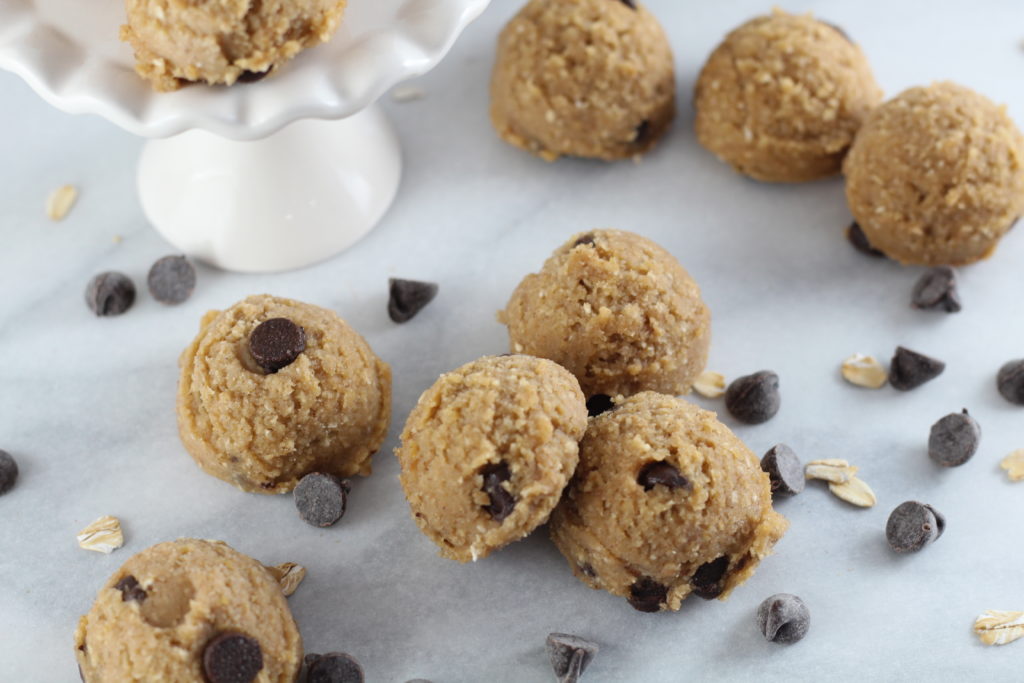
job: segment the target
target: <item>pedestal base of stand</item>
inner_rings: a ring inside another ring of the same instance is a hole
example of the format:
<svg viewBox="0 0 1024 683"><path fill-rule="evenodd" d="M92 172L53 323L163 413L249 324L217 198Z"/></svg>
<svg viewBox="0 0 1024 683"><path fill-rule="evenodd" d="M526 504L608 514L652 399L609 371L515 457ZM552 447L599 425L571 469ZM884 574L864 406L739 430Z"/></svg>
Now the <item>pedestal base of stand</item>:
<svg viewBox="0 0 1024 683"><path fill-rule="evenodd" d="M270 272L304 267L339 253L369 232L384 214L395 196L401 173L401 157L397 137L377 107L371 107L349 118L335 121L301 120L262 140L247 142L230 141L196 129L168 139L147 142L138 168L138 188L143 210L154 227L175 247L187 255L227 270L246 272Z"/></svg>

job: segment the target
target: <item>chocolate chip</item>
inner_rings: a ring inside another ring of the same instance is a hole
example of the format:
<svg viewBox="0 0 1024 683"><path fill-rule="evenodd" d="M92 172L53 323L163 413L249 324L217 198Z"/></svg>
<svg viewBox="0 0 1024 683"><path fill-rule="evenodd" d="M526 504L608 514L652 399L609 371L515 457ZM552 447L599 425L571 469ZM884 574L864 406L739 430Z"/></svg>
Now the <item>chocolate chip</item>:
<svg viewBox="0 0 1024 683"><path fill-rule="evenodd" d="M724 591L723 580L729 565L729 556L722 556L714 560L701 565L696 571L690 581L693 593L704 599L711 599L716 598Z"/></svg>
<svg viewBox="0 0 1024 683"><path fill-rule="evenodd" d="M391 320L397 323L403 323L409 321L434 299L438 292L439 287L436 283L401 279L389 278L389 290L388 313Z"/></svg>
<svg viewBox="0 0 1024 683"><path fill-rule="evenodd" d="M610 410L614 408L614 402L608 395L602 394L595 394L585 401L589 416L594 417Z"/></svg>
<svg viewBox="0 0 1024 683"><path fill-rule="evenodd" d="M17 464L13 457L6 451L0 449L0 495L4 494L12 488L16 482L19 472Z"/></svg>
<svg viewBox="0 0 1024 683"><path fill-rule="evenodd" d="M643 487L645 491L650 491L656 486L661 485L671 490L679 488L691 488L690 483L686 477L682 476L677 468L670 463L663 461L652 461L642 467L637 477L637 483Z"/></svg>
<svg viewBox="0 0 1024 683"><path fill-rule="evenodd" d="M596 572L590 564L586 563L582 563L578 565L579 571L585 575L590 578L596 578Z"/></svg>
<svg viewBox="0 0 1024 683"><path fill-rule="evenodd" d="M952 413L942 418L931 427L928 443L929 457L938 464L947 467L953 467L961 465L968 461L976 452L980 443L981 433L980 425L964 410L960 413Z"/></svg>
<svg viewBox="0 0 1024 683"><path fill-rule="evenodd" d="M348 483L331 474L316 472L304 475L294 490L294 501L301 518L309 524L318 527L329 527L338 521L345 513L349 488Z"/></svg>
<svg viewBox="0 0 1024 683"><path fill-rule="evenodd" d="M363 683L364 675L362 667L352 656L345 653L332 652L321 655L308 655L305 659L308 669L306 681L310 683Z"/></svg>
<svg viewBox="0 0 1024 683"><path fill-rule="evenodd" d="M779 379L776 373L769 371L761 371L750 375L739 377L728 386L725 396L725 403L728 410L736 419L749 424L760 424L770 419L778 412L781 401L779 390Z"/></svg>
<svg viewBox="0 0 1024 683"><path fill-rule="evenodd" d="M662 605L667 599L668 588L648 577L642 577L632 584L630 591L630 596L627 600L634 609L644 612L656 612L660 610Z"/></svg>
<svg viewBox="0 0 1024 683"><path fill-rule="evenodd" d="M203 653L203 669L208 683L247 683L255 679L258 673L263 667L263 657L259 642L250 636L235 632L224 632L212 639L205 647Z"/></svg>
<svg viewBox="0 0 1024 683"><path fill-rule="evenodd" d="M948 266L938 266L928 270L919 278L913 288L911 306L917 309L943 311L949 313L961 311L961 304L958 291L958 278L955 270Z"/></svg>
<svg viewBox="0 0 1024 683"><path fill-rule="evenodd" d="M762 458L760 463L761 469L769 475L772 496L793 496L804 490L806 481L803 465L797 455L788 445L780 443L770 448Z"/></svg>
<svg viewBox="0 0 1024 683"><path fill-rule="evenodd" d="M632 9L636 10L636 5L634 0L620 0L621 2Z"/></svg>
<svg viewBox="0 0 1024 683"><path fill-rule="evenodd" d="M573 244L573 248L580 246L587 245L592 246L596 244L595 238L592 233L586 233L577 238Z"/></svg>
<svg viewBox="0 0 1024 683"><path fill-rule="evenodd" d="M489 495L490 503L484 507L495 521L500 522L511 514L515 506L515 497L501 484L511 479L511 473L507 464L502 462L497 464L489 464L482 468L481 473L483 477L483 490Z"/></svg>
<svg viewBox="0 0 1024 683"><path fill-rule="evenodd" d="M945 363L929 356L898 346L890 363L889 381L892 387L901 391L908 391L918 387L940 375L945 370Z"/></svg>
<svg viewBox="0 0 1024 683"><path fill-rule="evenodd" d="M559 683L577 683L582 675L599 651L598 644L577 636L561 633L550 633L546 640L546 649L554 672Z"/></svg>
<svg viewBox="0 0 1024 683"><path fill-rule="evenodd" d="M757 620L759 629L768 641L781 644L793 644L803 639L809 628L810 618L808 609L803 601L795 595L783 593L779 593L768 598L761 603L757 611Z"/></svg>
<svg viewBox="0 0 1024 683"><path fill-rule="evenodd" d="M287 318L273 318L259 324L251 333L249 339L249 352L256 362L267 374L272 374L293 363L306 348L306 337L304 329Z"/></svg>
<svg viewBox="0 0 1024 683"><path fill-rule="evenodd" d="M888 519L886 527L886 538L891 548L898 553L916 552L938 539L944 529L945 521L942 515L929 505L914 501L906 501L894 509Z"/></svg>
<svg viewBox="0 0 1024 683"><path fill-rule="evenodd" d="M1000 369L997 375L997 387L1000 394L1008 401L1017 405L1024 405L1024 358L1007 362Z"/></svg>
<svg viewBox="0 0 1024 683"><path fill-rule="evenodd" d="M650 140L653 131L650 120L646 119L636 126L633 142L634 145L641 146L647 144Z"/></svg>
<svg viewBox="0 0 1024 683"><path fill-rule="evenodd" d="M184 256L169 255L157 260L150 269L147 279L148 289L153 298L165 304L179 304L187 300L193 292L196 284L196 273L194 268Z"/></svg>
<svg viewBox="0 0 1024 683"><path fill-rule="evenodd" d="M872 257L880 258L884 258L885 254L871 245L862 229L857 222L853 222L846 230L846 235L849 242L857 251Z"/></svg>
<svg viewBox="0 0 1024 683"><path fill-rule="evenodd" d="M114 588L121 591L122 595L122 602L132 601L143 602L147 599L147 593L140 585L137 579L132 575L127 575L114 585Z"/></svg>
<svg viewBox="0 0 1024 683"><path fill-rule="evenodd" d="M245 70L237 77L237 82L242 83L254 83L263 79L273 71L274 67L273 65L263 71L255 71Z"/></svg>
<svg viewBox="0 0 1024 683"><path fill-rule="evenodd" d="M136 289L131 279L123 273L111 271L98 274L90 280L85 293L85 299L90 310L98 316L103 317L120 315L127 311L135 301Z"/></svg>

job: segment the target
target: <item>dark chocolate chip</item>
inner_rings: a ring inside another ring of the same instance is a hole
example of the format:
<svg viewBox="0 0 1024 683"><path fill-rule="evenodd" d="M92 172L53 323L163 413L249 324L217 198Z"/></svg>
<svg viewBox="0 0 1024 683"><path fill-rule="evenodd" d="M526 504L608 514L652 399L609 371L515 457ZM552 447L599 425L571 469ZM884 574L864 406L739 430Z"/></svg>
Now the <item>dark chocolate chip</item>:
<svg viewBox="0 0 1024 683"><path fill-rule="evenodd" d="M237 77L237 82L242 83L254 83L263 79L273 71L274 66L270 66L269 68L263 71L255 71L245 70Z"/></svg>
<svg viewBox="0 0 1024 683"><path fill-rule="evenodd" d="M621 2L632 9L636 10L636 7L635 0L620 0Z"/></svg>
<svg viewBox="0 0 1024 683"><path fill-rule="evenodd" d="M307 655L306 660L308 668L306 682L311 683L363 683L364 675L362 667L352 656L345 653L332 652L321 655L315 655L313 660Z"/></svg>
<svg viewBox="0 0 1024 683"><path fill-rule="evenodd" d="M929 505L914 501L906 501L894 509L888 519L886 527L886 538L891 548L898 553L916 552L938 539L944 529L945 522L943 517Z"/></svg>
<svg viewBox="0 0 1024 683"><path fill-rule="evenodd" d="M627 600L634 609L644 612L656 612L660 610L662 605L667 599L668 588L648 577L642 577L632 584L630 591L630 596Z"/></svg>
<svg viewBox="0 0 1024 683"><path fill-rule="evenodd" d="M948 266L939 266L930 269L923 274L914 285L911 304L915 309L942 311L949 313L959 312L962 308L958 290L958 278L955 270Z"/></svg>
<svg viewBox="0 0 1024 683"><path fill-rule="evenodd" d="M650 120L645 119L636 127L633 142L634 145L641 146L647 144L650 140L653 132Z"/></svg>
<svg viewBox="0 0 1024 683"><path fill-rule="evenodd" d="M760 424L772 418L779 411L781 400L778 375L770 371L761 371L750 375L739 377L728 386L725 396L725 403L728 410L736 419L749 424Z"/></svg>
<svg viewBox="0 0 1024 683"><path fill-rule="evenodd" d="M768 641L781 644L793 644L804 638L809 628L810 618L809 611L804 602L798 597L792 594L780 593L768 598L761 603L757 611L757 620L759 629Z"/></svg>
<svg viewBox="0 0 1024 683"><path fill-rule="evenodd" d="M940 375L945 370L945 363L939 360L911 350L898 346L891 361L890 366L889 382L896 390L907 391L916 388Z"/></svg>
<svg viewBox="0 0 1024 683"><path fill-rule="evenodd" d="M997 387L1000 394L1008 401L1017 405L1024 405L1024 358L1006 362L997 373Z"/></svg>
<svg viewBox="0 0 1024 683"><path fill-rule="evenodd" d="M614 408L614 402L608 395L602 394L595 394L585 401L589 416L594 417L610 410Z"/></svg>
<svg viewBox="0 0 1024 683"><path fill-rule="evenodd" d="M554 672L559 683L577 683L582 675L599 651L598 644L577 636L561 633L552 633L547 636L546 643L546 649Z"/></svg>
<svg viewBox="0 0 1024 683"><path fill-rule="evenodd" d="M121 591L122 595L122 602L132 601L143 602L147 599L147 593L140 585L137 579L132 575L127 575L115 584L114 588Z"/></svg>
<svg viewBox="0 0 1024 683"><path fill-rule="evenodd" d="M249 350L252 357L261 368L270 375L293 363L306 348L306 337L304 329L287 318L273 318L259 324L251 333L249 339Z"/></svg>
<svg viewBox="0 0 1024 683"><path fill-rule="evenodd" d="M157 260L150 269L147 279L148 289L153 298L165 304L179 304L187 300L193 292L196 284L196 273L194 268L185 256L169 255Z"/></svg>
<svg viewBox="0 0 1024 683"><path fill-rule="evenodd" d="M420 281L389 278L389 298L387 310L391 320L397 323L403 323L409 321L434 299L438 292L439 287L436 283Z"/></svg>
<svg viewBox="0 0 1024 683"><path fill-rule="evenodd" d="M643 487L645 491L650 491L656 486L661 485L671 490L679 488L690 488L691 485L687 478L683 476L675 466L665 461L652 461L642 467L637 477L637 483Z"/></svg>
<svg viewBox="0 0 1024 683"><path fill-rule="evenodd" d="M318 527L328 527L340 520L345 513L349 488L348 483L331 474L316 472L304 475L294 490L294 501L301 518L311 525Z"/></svg>
<svg viewBox="0 0 1024 683"><path fill-rule="evenodd" d="M590 578L596 578L596 572L590 564L586 563L582 563L578 565L579 571L585 575Z"/></svg>
<svg viewBox="0 0 1024 683"><path fill-rule="evenodd" d="M761 469L769 475L772 496L793 496L804 490L806 481L803 465L797 455L788 445L780 443L770 448L762 458L760 463Z"/></svg>
<svg viewBox="0 0 1024 683"><path fill-rule="evenodd" d="M13 457L6 451L0 449L0 495L4 494L12 488L16 482L19 472L17 464Z"/></svg>
<svg viewBox="0 0 1024 683"><path fill-rule="evenodd" d="M128 276L119 272L112 271L99 274L90 280L85 293L85 300L90 310L98 316L103 317L120 315L127 311L135 301L136 291L134 284Z"/></svg>
<svg viewBox="0 0 1024 683"><path fill-rule="evenodd" d="M585 233L575 240L573 244L573 248L580 246L587 245L592 246L596 244L594 235L591 233Z"/></svg>
<svg viewBox="0 0 1024 683"><path fill-rule="evenodd" d="M495 521L501 522L512 513L515 506L515 497L501 484L511 479L511 473L507 463L500 463L486 465L481 471L483 478L483 490L489 495L490 503L484 507Z"/></svg>
<svg viewBox="0 0 1024 683"><path fill-rule="evenodd" d="M699 597L706 599L717 598L724 590L723 581L729 566L729 556L722 556L714 560L701 565L696 571L691 579L692 592Z"/></svg>
<svg viewBox="0 0 1024 683"><path fill-rule="evenodd" d="M886 257L883 252L873 247L868 240L862 229L857 222L853 222L846 230L846 235L849 242L857 251L872 257L881 258Z"/></svg>
<svg viewBox="0 0 1024 683"><path fill-rule="evenodd" d="M224 632L212 639L205 647L203 653L203 669L208 683L247 683L254 680L263 666L263 657L259 641L249 636L235 632Z"/></svg>
<svg viewBox="0 0 1024 683"><path fill-rule="evenodd" d="M928 444L929 457L938 464L947 467L955 467L963 464L969 460L976 452L980 443L981 429L977 421L964 409L961 413L952 413L942 418L931 427Z"/></svg>

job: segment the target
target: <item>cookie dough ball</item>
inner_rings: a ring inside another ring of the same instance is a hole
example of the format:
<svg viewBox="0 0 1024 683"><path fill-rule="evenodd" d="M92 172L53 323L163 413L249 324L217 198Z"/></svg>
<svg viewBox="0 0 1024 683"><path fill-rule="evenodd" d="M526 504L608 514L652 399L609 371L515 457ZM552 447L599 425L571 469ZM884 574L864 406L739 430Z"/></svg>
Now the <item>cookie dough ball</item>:
<svg viewBox="0 0 1024 683"><path fill-rule="evenodd" d="M230 85L241 79L256 79L295 56L300 51L328 40L338 27L347 0L222 0L217 2L188 0L125 0L128 24L121 28L121 38L131 44L137 60L136 71L159 91L176 91L184 82L197 81Z"/></svg>
<svg viewBox="0 0 1024 683"><path fill-rule="evenodd" d="M113 681L197 681L254 680L263 683L296 681L304 652L300 635L278 583L261 564L218 541L182 539L153 546L130 558L104 585L89 612L79 620L75 636L76 655L83 679L86 683ZM253 680L245 675L259 671Z"/></svg>
<svg viewBox="0 0 1024 683"><path fill-rule="evenodd" d="M502 139L550 161L564 155L612 160L633 157L649 150L667 129L676 111L673 58L666 36L654 16L642 5L621 0L531 0L501 32L491 83L491 119Z"/></svg>
<svg viewBox="0 0 1024 683"><path fill-rule="evenodd" d="M592 419L580 447L580 464L563 500L551 518L550 534L578 578L591 586L625 598L640 611L676 610L691 592L705 599L724 598L749 577L789 525L771 506L770 478L761 469L755 455L711 413L680 399L646 391L621 402L612 410Z"/></svg>
<svg viewBox="0 0 1024 683"><path fill-rule="evenodd" d="M808 16L796 16L777 11L770 15L755 18L731 32L709 57L700 74L695 90L696 130L699 143L739 172L758 180L774 182L803 182L838 173L844 156L868 113L883 97L863 53L841 29Z"/></svg>
<svg viewBox="0 0 1024 683"><path fill-rule="evenodd" d="M202 318L199 334L180 356L181 372L177 402L179 432L184 445L203 470L248 492L279 493L290 491L305 474L316 471L343 477L370 474L370 459L384 440L390 417L391 385L390 369L373 352L363 338L331 311L293 300L256 294L221 312L212 310ZM261 327L271 335L253 335L263 322L285 319L279 328L272 323ZM291 360L274 372L263 368ZM293 345L295 334L302 338L301 349Z"/></svg>
<svg viewBox="0 0 1024 683"><path fill-rule="evenodd" d="M440 547L440 555L463 562L483 558L489 553L523 537L548 520L578 461L578 442L587 426L587 409L577 381L569 372L547 360L523 356L492 356L479 359L441 376L420 398L405 425L397 455L401 465L401 483L419 529Z"/></svg>
<svg viewBox="0 0 1024 683"><path fill-rule="evenodd" d="M596 394L629 395L646 389L674 394L688 392L693 381L705 367L710 339L710 314L702 300L698 286L673 256L655 243L636 234L614 230L597 230L575 236L555 251L538 273L525 276L498 319L507 325L512 351L552 359L576 375L587 398Z"/></svg>
<svg viewBox="0 0 1024 683"><path fill-rule="evenodd" d="M1024 210L1024 137L1003 108L969 89L948 81L905 91L873 111L861 129L844 164L847 204L871 245L897 261L907 264L934 265L963 265L989 256L1002 236Z"/></svg>

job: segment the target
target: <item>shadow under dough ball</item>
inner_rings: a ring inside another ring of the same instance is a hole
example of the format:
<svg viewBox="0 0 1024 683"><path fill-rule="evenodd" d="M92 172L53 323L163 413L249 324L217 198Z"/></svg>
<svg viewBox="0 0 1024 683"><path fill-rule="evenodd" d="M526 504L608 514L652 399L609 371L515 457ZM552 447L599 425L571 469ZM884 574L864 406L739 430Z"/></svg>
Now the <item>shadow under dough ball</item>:
<svg viewBox="0 0 1024 683"><path fill-rule="evenodd" d="M791 15L776 9L772 14L752 19L729 33L710 55L699 74L694 96L696 134L700 144L741 173L763 182L803 182L838 173L845 154L869 111L881 100L882 93L860 48L836 27L806 15Z"/></svg>
<svg viewBox="0 0 1024 683"><path fill-rule="evenodd" d="M982 95L949 81L903 91L871 112L857 136L843 165L848 206L872 246L901 263L920 265L964 265L991 255L1001 237L1024 210L1024 137L1004 109Z"/></svg>
<svg viewBox="0 0 1024 683"><path fill-rule="evenodd" d="M491 121L501 139L552 162L562 155L610 160L630 158L648 151L667 129L675 114L675 80L672 51L662 27L644 5L610 0L530 0L506 26L499 36L497 56L491 79Z"/></svg>

